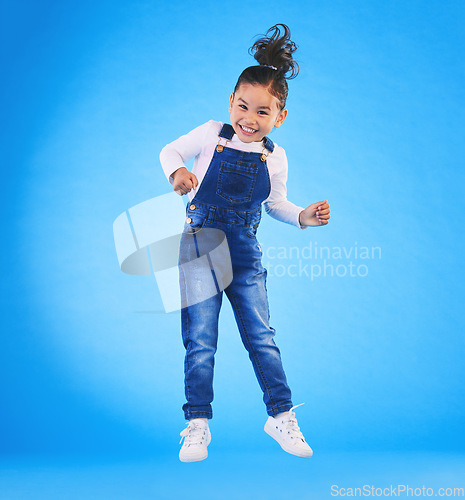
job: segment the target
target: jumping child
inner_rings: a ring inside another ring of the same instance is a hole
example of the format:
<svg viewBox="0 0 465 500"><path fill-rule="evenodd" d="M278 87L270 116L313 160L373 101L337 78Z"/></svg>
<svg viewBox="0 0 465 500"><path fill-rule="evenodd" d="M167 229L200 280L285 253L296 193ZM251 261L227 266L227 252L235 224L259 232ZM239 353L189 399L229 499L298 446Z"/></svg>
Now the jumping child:
<svg viewBox="0 0 465 500"><path fill-rule="evenodd" d="M245 69L239 78L229 100L230 124L209 121L164 147L160 155L162 167L174 190L180 195L189 194L184 231L199 234L207 228L220 229L226 236L232 267L232 281L224 290L232 306L243 344L247 350L260 386L269 417L265 424L265 430L287 452L300 457L311 457L313 452L306 442L295 417L291 394L282 364L280 352L273 339L275 331L269 324L269 310L266 286L266 270L261 263L262 252L256 237L263 203L267 213L277 219L302 229L329 224L330 210L326 199L302 208L287 200L286 184L288 167L285 151L266 136L273 130L281 126L286 118L287 80L296 77L300 68L292 56L297 46L291 41L289 28L282 23L269 29L266 35L254 43L250 50L259 64ZM180 434L184 441L178 457L184 462L194 462L206 459L211 438L208 421L212 416L214 356L217 348L218 322L223 293L220 289L214 296L181 309L182 337L185 348L185 402L183 409L188 425ZM192 172L185 167L185 163L195 156Z"/></svg>

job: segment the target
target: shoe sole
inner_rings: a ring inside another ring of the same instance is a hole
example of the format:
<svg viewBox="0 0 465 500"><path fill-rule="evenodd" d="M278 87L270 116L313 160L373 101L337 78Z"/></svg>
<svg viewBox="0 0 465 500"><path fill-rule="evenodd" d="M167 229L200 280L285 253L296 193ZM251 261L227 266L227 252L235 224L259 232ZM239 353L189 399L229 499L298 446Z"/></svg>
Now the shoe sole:
<svg viewBox="0 0 465 500"><path fill-rule="evenodd" d="M264 428L265 432L277 442L284 451L295 456L302 458L311 458L313 454L313 451L310 447L310 453L302 453L296 452L296 450L295 449L280 442L277 435L274 431L274 429L268 427L267 423L266 423Z"/></svg>
<svg viewBox="0 0 465 500"><path fill-rule="evenodd" d="M204 456L192 458L186 458L188 457L181 458L181 455L179 458L181 462L186 463L191 463L200 461L205 460L208 456L208 451Z"/></svg>

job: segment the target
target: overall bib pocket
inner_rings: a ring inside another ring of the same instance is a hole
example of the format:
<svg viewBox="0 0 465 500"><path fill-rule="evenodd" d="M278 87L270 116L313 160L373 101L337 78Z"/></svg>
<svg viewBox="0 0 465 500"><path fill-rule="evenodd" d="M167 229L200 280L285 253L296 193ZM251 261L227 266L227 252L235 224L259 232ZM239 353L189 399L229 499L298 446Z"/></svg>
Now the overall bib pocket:
<svg viewBox="0 0 465 500"><path fill-rule="evenodd" d="M239 160L235 163L230 163L222 160L219 169L218 180L216 193L231 203L243 203L251 201L254 188L257 177L258 167L255 163L244 162Z"/></svg>

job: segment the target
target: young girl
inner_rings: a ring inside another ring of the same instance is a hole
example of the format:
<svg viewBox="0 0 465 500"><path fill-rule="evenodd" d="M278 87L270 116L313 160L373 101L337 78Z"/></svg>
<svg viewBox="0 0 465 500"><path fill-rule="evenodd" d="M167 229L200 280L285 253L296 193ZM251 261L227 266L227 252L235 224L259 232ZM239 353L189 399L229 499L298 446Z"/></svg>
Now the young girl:
<svg viewBox="0 0 465 500"><path fill-rule="evenodd" d="M292 56L297 47L290 39L290 29L281 23L273 27L249 49L259 64L244 69L229 100L230 125L211 120L164 147L160 155L162 167L174 190L181 195L188 194L187 216L183 235L191 233L198 235L210 228L223 231L229 248L232 270L232 281L223 289L232 305L243 344L247 350L260 386L268 415L265 430L287 452L300 457L309 457L313 455L298 426L279 350L273 339L275 331L269 324L269 313L266 286L266 271L261 262L262 252L256 238L263 203L268 214L277 219L304 229L310 226L327 225L331 216L327 200L313 203L304 209L286 199L287 161L284 150L267 137L274 127L279 128L286 119L287 80L296 76L299 69ZM187 402L182 406L188 427L180 433L184 442L179 455L181 462L192 462L205 459L211 438L208 421L212 416L214 355L217 347L219 313L222 301L222 290L217 288L218 292L211 297L191 305L185 304L181 311L183 343L186 349L185 364L185 393ZM183 164L194 156L195 162L191 173Z"/></svg>

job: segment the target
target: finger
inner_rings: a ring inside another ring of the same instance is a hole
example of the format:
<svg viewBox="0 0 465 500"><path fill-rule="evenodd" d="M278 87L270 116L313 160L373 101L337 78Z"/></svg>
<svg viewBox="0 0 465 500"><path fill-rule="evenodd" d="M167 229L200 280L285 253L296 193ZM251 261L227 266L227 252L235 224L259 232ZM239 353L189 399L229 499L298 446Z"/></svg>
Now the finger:
<svg viewBox="0 0 465 500"><path fill-rule="evenodd" d="M179 190L181 194L187 194L190 190L190 189L186 184L185 182L181 182L176 186L177 190Z"/></svg>
<svg viewBox="0 0 465 500"><path fill-rule="evenodd" d="M324 209L326 210L317 210L315 214L317 217L321 215L326 215L330 213L330 210L328 209Z"/></svg>
<svg viewBox="0 0 465 500"><path fill-rule="evenodd" d="M193 173L192 176L192 180L193 188L196 189L197 189L198 184L198 180L197 178Z"/></svg>
<svg viewBox="0 0 465 500"><path fill-rule="evenodd" d="M174 191L181 195L184 194L186 194L186 192L185 188L183 184L178 184L175 186L173 186Z"/></svg>
<svg viewBox="0 0 465 500"><path fill-rule="evenodd" d="M320 219L329 219L331 216L328 214L321 214L323 215L318 215L317 218Z"/></svg>
<svg viewBox="0 0 465 500"><path fill-rule="evenodd" d="M320 206L324 205L326 202L326 200L317 202L311 204L310 207L315 208L320 208Z"/></svg>
<svg viewBox="0 0 465 500"><path fill-rule="evenodd" d="M181 183L181 187L186 193L191 191L191 187L190 183L185 181L186 182Z"/></svg>

